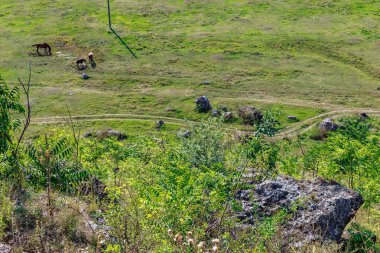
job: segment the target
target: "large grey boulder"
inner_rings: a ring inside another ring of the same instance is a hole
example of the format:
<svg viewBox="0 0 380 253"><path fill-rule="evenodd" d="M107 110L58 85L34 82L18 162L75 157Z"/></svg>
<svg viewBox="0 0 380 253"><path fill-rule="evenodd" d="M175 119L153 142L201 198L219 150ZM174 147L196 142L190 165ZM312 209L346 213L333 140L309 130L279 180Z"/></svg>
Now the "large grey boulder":
<svg viewBox="0 0 380 253"><path fill-rule="evenodd" d="M319 128L323 133L326 133L330 131L336 131L339 127L339 125L335 123L333 119L327 118L320 123Z"/></svg>
<svg viewBox="0 0 380 253"><path fill-rule="evenodd" d="M333 181L329 181L321 179L316 179L311 181L303 180L298 180L288 177L280 176L275 179L265 181L256 185L252 185L252 189L238 192L236 197L242 202L243 210L238 216L242 221L248 224L254 224L256 219L274 215L281 210L286 210L292 215L280 227L280 232L285 243L294 247L300 247L308 243L317 242L333 241L340 242L342 234L346 226L354 216L363 203L363 199L361 195Z"/></svg>
<svg viewBox="0 0 380 253"><path fill-rule="evenodd" d="M207 97L203 96L201 96L195 100L196 106L196 110L199 112L205 113L211 110L212 109L211 104Z"/></svg>
<svg viewBox="0 0 380 253"><path fill-rule="evenodd" d="M11 253L12 251L11 247L8 245L0 243L0 253Z"/></svg>
<svg viewBox="0 0 380 253"><path fill-rule="evenodd" d="M257 123L261 121L263 117L262 113L254 107L250 106L243 106L245 107L241 107L238 111L239 117L241 117L246 124L252 124Z"/></svg>
<svg viewBox="0 0 380 253"><path fill-rule="evenodd" d="M218 110L212 110L212 114L211 112L212 117L220 117L221 115L220 111Z"/></svg>
<svg viewBox="0 0 380 253"><path fill-rule="evenodd" d="M127 139L128 136L125 134L119 131L111 129L106 129L108 130L98 131L95 136L100 139L103 139L112 137L116 137L119 141Z"/></svg>

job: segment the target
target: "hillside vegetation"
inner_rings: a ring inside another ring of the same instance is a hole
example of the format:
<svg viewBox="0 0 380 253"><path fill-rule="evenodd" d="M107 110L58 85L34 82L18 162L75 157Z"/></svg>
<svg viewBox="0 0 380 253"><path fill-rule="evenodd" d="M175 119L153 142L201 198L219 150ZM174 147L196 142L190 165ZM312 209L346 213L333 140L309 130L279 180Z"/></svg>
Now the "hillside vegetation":
<svg viewBox="0 0 380 253"><path fill-rule="evenodd" d="M380 2L375 0L223 0L164 0L111 0L113 29L135 54L135 58L108 27L107 4L102 0L67 1L63 0L0 0L0 252L5 248L10 252L103 252L107 253L168 252L197 253L204 252L379 252L380 222L380 68ZM331 193L314 192L292 202L290 206L280 205L266 212L254 193L243 195L266 183L272 184L276 201L289 193L275 192L278 177L301 186L297 191L306 191L305 184ZM335 237L331 240L315 227L329 219L333 210L338 217L348 217L332 230ZM306 209L319 220L309 229L289 226L292 221L302 218ZM87 57L93 51L96 65L78 71L76 60ZM52 48L52 56L39 56L32 44L49 43ZM194 101L206 95L215 111L207 110L203 113ZM313 233L313 240L307 241L304 234L285 237L298 229ZM355 207L347 211L336 206L350 206L349 197L355 198ZM328 209L312 211L315 203ZM86 81L80 77L84 71L90 76ZM334 196L334 189L344 196ZM333 196L328 201L320 196ZM249 221L242 218L244 211Z"/></svg>
<svg viewBox="0 0 380 253"><path fill-rule="evenodd" d="M28 60L32 59L35 74L33 94L35 116L65 115L68 103L74 115L103 113L129 113L171 116L192 119L200 117L193 112L193 100L198 95L207 95L215 105L221 104L233 107L240 105L252 104L258 107L271 107L276 105L287 114L296 114L303 119L319 113L318 109L364 108L379 109L379 85L380 71L378 67L379 57L379 2L372 1L221 1L112 1L113 27L139 57L136 61L115 36L107 30L106 1L89 1L71 2L58 0L53 1L1 1L0 30L2 35L0 69L4 78L12 84L25 68ZM94 51L97 64L96 70L89 70L91 79L87 81L81 80L73 62L76 58L85 57L90 51ZM53 47L53 57L36 57L31 44L49 42ZM68 57L58 57L58 51ZM205 81L209 81L211 85L200 85Z"/></svg>

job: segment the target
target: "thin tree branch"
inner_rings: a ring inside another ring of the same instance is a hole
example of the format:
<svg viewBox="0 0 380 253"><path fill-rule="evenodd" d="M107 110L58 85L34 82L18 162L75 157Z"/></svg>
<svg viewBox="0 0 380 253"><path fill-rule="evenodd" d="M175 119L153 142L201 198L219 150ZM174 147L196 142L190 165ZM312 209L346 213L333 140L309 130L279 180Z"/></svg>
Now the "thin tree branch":
<svg viewBox="0 0 380 253"><path fill-rule="evenodd" d="M79 159L79 150L80 134L80 130L78 130L78 133L76 132L75 125L73 121L71 113L67 104L66 103L67 112L68 110L69 119L69 123L72 130L76 147L76 159Z"/></svg>
<svg viewBox="0 0 380 253"><path fill-rule="evenodd" d="M20 145L24 136L26 131L28 128L30 124L31 116L31 112L30 95L31 77L32 73L31 68L31 62L29 62L29 74L28 83L26 84L23 83L19 77L18 79L22 87L26 96L27 104L27 113L26 115L23 129L17 143L16 147L15 152L14 152L16 156L15 158L17 158L18 153Z"/></svg>

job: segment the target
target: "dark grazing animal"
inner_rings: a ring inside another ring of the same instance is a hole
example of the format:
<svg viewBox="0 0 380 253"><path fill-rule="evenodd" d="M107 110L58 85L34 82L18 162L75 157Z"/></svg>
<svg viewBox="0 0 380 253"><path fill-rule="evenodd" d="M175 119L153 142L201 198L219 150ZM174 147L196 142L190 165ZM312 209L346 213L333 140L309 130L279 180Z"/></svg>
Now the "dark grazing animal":
<svg viewBox="0 0 380 253"><path fill-rule="evenodd" d="M86 60L82 58L83 59L80 59L76 61L77 67L79 70L82 70L86 69Z"/></svg>
<svg viewBox="0 0 380 253"><path fill-rule="evenodd" d="M52 56L51 55L51 46L50 48L49 44L45 43L40 43L42 44L35 44L31 46L35 46L37 49L37 54L40 55L41 55L39 51L40 47L41 48L45 50L45 54L48 55Z"/></svg>
<svg viewBox="0 0 380 253"><path fill-rule="evenodd" d="M86 60L82 58L82 59L77 60L76 63L77 65L81 64L86 63Z"/></svg>

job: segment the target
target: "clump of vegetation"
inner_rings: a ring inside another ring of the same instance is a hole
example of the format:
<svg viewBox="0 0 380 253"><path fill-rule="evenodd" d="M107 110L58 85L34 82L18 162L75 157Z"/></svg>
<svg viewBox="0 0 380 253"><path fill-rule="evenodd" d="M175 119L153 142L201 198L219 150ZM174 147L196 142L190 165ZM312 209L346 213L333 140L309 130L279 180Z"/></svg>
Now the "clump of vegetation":
<svg viewBox="0 0 380 253"><path fill-rule="evenodd" d="M163 134L164 129L158 129L159 138L140 136L137 142L128 142L117 137L81 139L71 121L71 132L55 131L24 142L24 134L30 123L29 82L26 86L20 81L27 98L27 108L22 107L18 88L10 88L3 80L0 84L0 137L0 235L14 250L48 252L84 250L91 252L210 252L278 252L284 243L278 236L280 226L289 216L289 211L280 210L270 217L258 219L248 227L238 219L236 213L242 209L235 196L238 191L283 172L295 176L321 176L336 180L361 193L364 197L367 210L378 207L380 201L378 192L380 151L378 135L374 132L370 121L356 118L343 119L341 129L325 136L325 141L306 150L301 148L302 156L283 156L282 141L276 141L275 137L279 122L279 113L268 110L264 112L261 119L254 124L255 133L243 143L235 142L219 122L210 120L188 125L188 134L175 138ZM352 235L347 247L351 250L378 250L372 233L356 224L349 231ZM24 123L16 117L23 113L26 117Z"/></svg>
<svg viewBox="0 0 380 253"><path fill-rule="evenodd" d="M353 223L348 229L349 237L348 241L346 243L346 250L349 252L356 252L360 253L371 252L378 252L380 251L380 247L376 243L376 235L372 232L364 228L358 224L357 223Z"/></svg>

